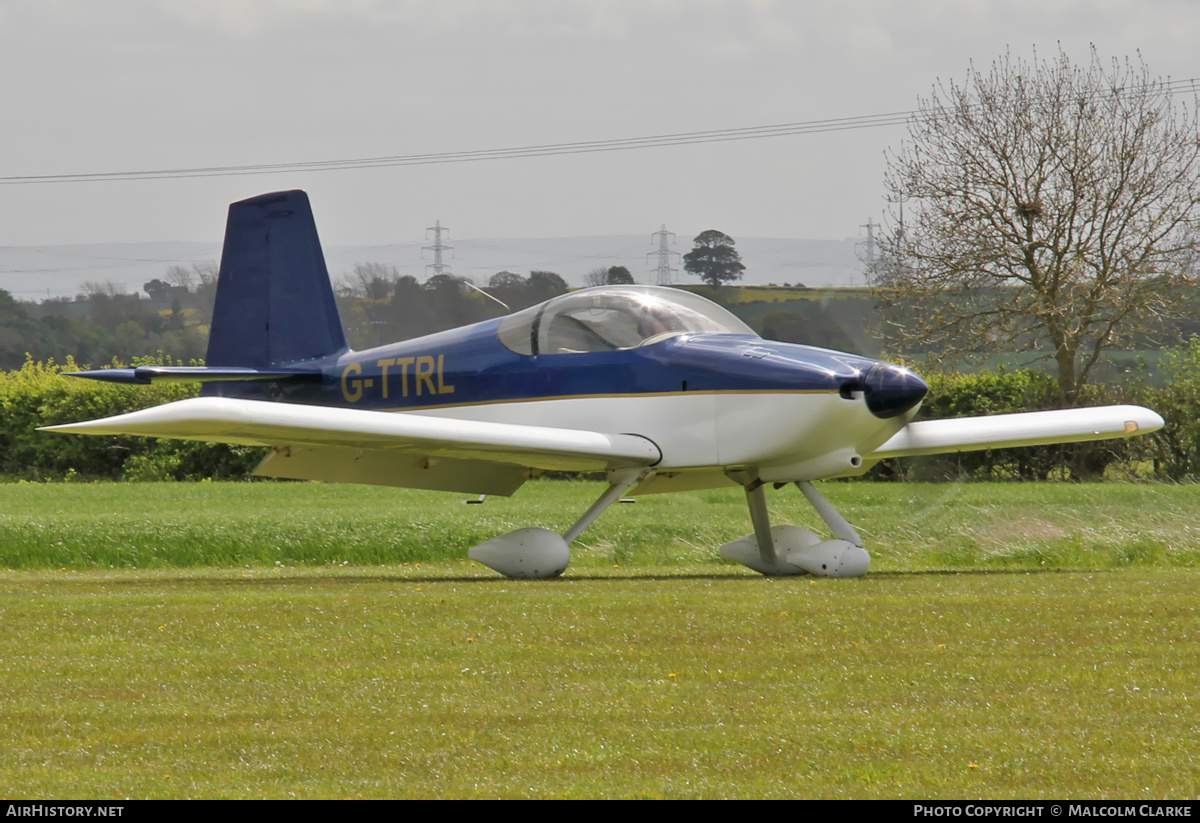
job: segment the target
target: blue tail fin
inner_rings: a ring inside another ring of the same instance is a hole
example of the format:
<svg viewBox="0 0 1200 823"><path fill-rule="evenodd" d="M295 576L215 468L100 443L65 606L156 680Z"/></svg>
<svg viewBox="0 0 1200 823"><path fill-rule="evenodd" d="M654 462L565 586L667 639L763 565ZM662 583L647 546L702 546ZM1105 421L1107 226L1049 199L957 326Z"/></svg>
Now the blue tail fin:
<svg viewBox="0 0 1200 823"><path fill-rule="evenodd" d="M241 367L260 369L293 365L337 354L348 349L307 195L302 190L267 194L233 203L229 210L206 363L210 367Z"/></svg>

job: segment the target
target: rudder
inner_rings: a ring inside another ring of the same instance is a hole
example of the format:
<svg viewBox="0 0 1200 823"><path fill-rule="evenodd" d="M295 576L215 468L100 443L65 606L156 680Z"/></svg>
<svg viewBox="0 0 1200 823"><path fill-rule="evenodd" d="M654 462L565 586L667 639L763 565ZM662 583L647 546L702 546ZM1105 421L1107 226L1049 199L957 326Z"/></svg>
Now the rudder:
<svg viewBox="0 0 1200 823"><path fill-rule="evenodd" d="M266 194L230 204L206 362L209 367L239 366L259 369L313 360L341 353L348 348L307 194L301 190Z"/></svg>

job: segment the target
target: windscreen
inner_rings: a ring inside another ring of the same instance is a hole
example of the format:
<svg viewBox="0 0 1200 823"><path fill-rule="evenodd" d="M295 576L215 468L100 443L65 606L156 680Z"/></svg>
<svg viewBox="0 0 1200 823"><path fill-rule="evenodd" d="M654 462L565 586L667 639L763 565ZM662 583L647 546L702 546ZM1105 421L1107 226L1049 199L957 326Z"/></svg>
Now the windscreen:
<svg viewBox="0 0 1200 823"><path fill-rule="evenodd" d="M755 335L751 329L726 310L708 300L686 291L661 287L601 287L576 291L515 314L502 321L499 332L501 340L508 348L523 354L557 354L614 351L649 345L682 334L726 334Z"/></svg>

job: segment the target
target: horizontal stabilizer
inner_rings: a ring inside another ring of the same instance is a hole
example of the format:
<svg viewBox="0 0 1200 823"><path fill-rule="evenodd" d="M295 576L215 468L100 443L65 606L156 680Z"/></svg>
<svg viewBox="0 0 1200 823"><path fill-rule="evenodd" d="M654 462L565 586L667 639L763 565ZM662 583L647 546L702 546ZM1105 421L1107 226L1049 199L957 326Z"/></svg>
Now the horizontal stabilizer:
<svg viewBox="0 0 1200 823"><path fill-rule="evenodd" d="M597 471L619 466L649 466L658 463L662 454L653 442L640 436L522 425L461 420L419 415L215 397L188 399L109 418L43 428L49 431L102 435L134 435L250 445L336 447L365 450L393 450L431 458L484 460L544 470Z"/></svg>
<svg viewBox="0 0 1200 823"><path fill-rule="evenodd" d="M142 366L133 368L100 369L65 373L70 376L110 382L145 385L155 383L272 381L277 382L320 382L323 377L319 371L241 368L235 367L155 366Z"/></svg>
<svg viewBox="0 0 1200 823"><path fill-rule="evenodd" d="M908 424L883 445L864 458L872 460L956 452L1086 441L1124 437L1156 431L1165 424L1157 413L1139 406L1120 405L1088 408L922 421Z"/></svg>

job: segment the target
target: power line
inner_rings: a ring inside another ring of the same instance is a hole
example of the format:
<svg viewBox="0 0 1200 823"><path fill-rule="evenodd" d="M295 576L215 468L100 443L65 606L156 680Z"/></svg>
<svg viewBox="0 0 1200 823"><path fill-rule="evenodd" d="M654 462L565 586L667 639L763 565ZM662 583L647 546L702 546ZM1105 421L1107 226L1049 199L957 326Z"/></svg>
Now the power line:
<svg viewBox="0 0 1200 823"><path fill-rule="evenodd" d="M450 163L626 150L659 146L671 146L753 139L904 124L913 112L898 113L764 126L606 140L537 145L509 148L383 157L288 163L110 172L0 177L0 184L19 184L69 182L90 182L207 177L337 170Z"/></svg>
<svg viewBox="0 0 1200 823"><path fill-rule="evenodd" d="M221 166L45 175L0 176L0 185L121 181L254 175L454 163L616 151L816 134L903 125L914 119L925 119L935 115L935 110L920 109L905 111L767 125L589 141L581 141L492 149L304 162ZM1168 95L1187 90L1195 91L1200 78L1188 78L1129 89L1128 94L1158 88Z"/></svg>

